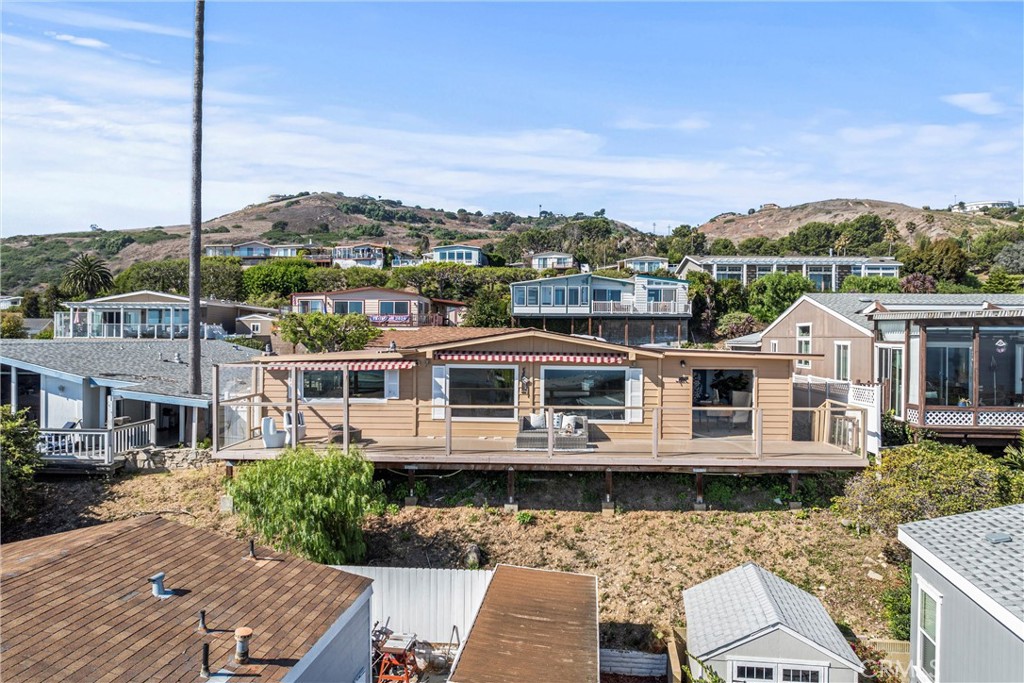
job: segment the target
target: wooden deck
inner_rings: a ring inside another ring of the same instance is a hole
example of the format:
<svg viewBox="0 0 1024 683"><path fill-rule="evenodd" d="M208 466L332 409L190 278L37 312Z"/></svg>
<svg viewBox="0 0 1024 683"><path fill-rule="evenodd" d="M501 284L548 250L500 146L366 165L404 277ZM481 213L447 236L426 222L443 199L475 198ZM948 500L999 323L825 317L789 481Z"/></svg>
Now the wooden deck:
<svg viewBox="0 0 1024 683"><path fill-rule="evenodd" d="M762 457L756 455L754 441L749 438L726 438L660 441L658 455L654 457L650 441L597 442L585 451L556 451L550 456L546 450L515 450L515 439L489 438L453 438L451 455L447 454L443 438L415 437L381 437L352 444L362 448L365 457L379 467L406 469L471 470L504 470L510 468L525 470L580 471L740 472L805 472L861 469L867 466L866 459L834 446L818 442L764 441ZM250 439L214 453L215 458L236 462L277 458L281 450L265 448L260 439ZM301 443L316 449L326 449L327 441L309 439Z"/></svg>

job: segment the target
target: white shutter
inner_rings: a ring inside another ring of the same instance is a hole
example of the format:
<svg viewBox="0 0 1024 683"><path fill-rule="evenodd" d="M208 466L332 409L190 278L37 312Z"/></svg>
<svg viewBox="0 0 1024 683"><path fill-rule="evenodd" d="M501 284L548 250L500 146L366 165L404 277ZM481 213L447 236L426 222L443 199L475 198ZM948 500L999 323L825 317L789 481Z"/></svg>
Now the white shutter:
<svg viewBox="0 0 1024 683"><path fill-rule="evenodd" d="M399 399L399 370L385 370L385 399Z"/></svg>
<svg viewBox="0 0 1024 683"><path fill-rule="evenodd" d="M627 395L626 406L634 409L630 410L626 410L626 423L636 423L643 422L643 371L639 368L627 368Z"/></svg>
<svg viewBox="0 0 1024 683"><path fill-rule="evenodd" d="M432 412L433 419L445 419L445 411L444 406L447 401L447 366L441 365L434 365L432 368L432 401L435 406Z"/></svg>

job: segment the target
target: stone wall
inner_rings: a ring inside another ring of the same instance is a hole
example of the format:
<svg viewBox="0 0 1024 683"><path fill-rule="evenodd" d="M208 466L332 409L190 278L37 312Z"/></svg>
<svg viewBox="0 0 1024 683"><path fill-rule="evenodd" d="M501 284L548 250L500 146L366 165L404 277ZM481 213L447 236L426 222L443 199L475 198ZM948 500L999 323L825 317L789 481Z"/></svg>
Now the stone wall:
<svg viewBox="0 0 1024 683"><path fill-rule="evenodd" d="M179 469L193 467L202 467L213 463L212 449L170 448L158 448L154 447L141 450L129 455L126 465L127 470L158 469Z"/></svg>

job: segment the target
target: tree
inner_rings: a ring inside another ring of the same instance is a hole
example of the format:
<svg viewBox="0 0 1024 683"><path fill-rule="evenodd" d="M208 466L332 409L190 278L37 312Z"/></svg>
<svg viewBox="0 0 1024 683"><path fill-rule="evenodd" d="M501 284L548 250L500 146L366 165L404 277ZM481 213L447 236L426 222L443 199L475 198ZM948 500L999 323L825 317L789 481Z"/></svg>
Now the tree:
<svg viewBox="0 0 1024 683"><path fill-rule="evenodd" d="M194 20L194 65L193 82L191 211L190 215L189 276L188 280L189 298L188 344L190 369L189 376L190 393L198 395L202 393L200 323L201 319L201 276L200 267L202 235L201 231L202 215L201 209L202 187L202 101L204 70L204 23L205 0L196 0Z"/></svg>
<svg viewBox="0 0 1024 683"><path fill-rule="evenodd" d="M43 317L41 314L40 299L39 294L33 290L25 290L21 292L22 302L19 308L23 318L38 318Z"/></svg>
<svg viewBox="0 0 1024 683"><path fill-rule="evenodd" d="M287 297L296 292L309 291L308 282L309 271L314 267L310 261L298 257L277 259L243 270L243 285L247 300L254 300L266 297L269 295Z"/></svg>
<svg viewBox="0 0 1024 683"><path fill-rule="evenodd" d="M62 302L66 297L64 293L57 284L49 284L44 291L42 298L40 309L40 317L52 317L53 313L63 309Z"/></svg>
<svg viewBox="0 0 1024 683"><path fill-rule="evenodd" d="M1019 291L1021 283L1019 277L1008 274L1004 268L1000 267L995 267L990 271L988 279L982 284L982 291L986 293L1015 293Z"/></svg>
<svg viewBox="0 0 1024 683"><path fill-rule="evenodd" d="M374 482L374 465L365 460L356 448L345 452L331 445L323 455L305 447L285 451L277 459L260 461L244 466L227 485L235 507L246 524L265 541L281 551L297 554L315 562L327 564L349 564L361 562L365 553L362 523L367 514L382 503L381 482Z"/></svg>
<svg viewBox="0 0 1024 683"><path fill-rule="evenodd" d="M37 448L39 433L37 424L29 419L27 408L14 412L11 405L0 405L0 455L2 462L0 469L0 521L4 528L23 519L32 508L33 476L42 464Z"/></svg>
<svg viewBox="0 0 1024 683"><path fill-rule="evenodd" d="M0 312L0 338L9 339L23 339L28 337L23 323L23 318L21 314L16 312L6 312Z"/></svg>
<svg viewBox="0 0 1024 683"><path fill-rule="evenodd" d="M62 287L72 296L84 296L91 298L101 291L110 288L113 284L113 279L107 266L101 259L89 254L82 254L73 260L65 271L62 280Z"/></svg>
<svg viewBox="0 0 1024 683"><path fill-rule="evenodd" d="M973 447L961 447L929 441L889 449L881 460L847 482L843 496L836 499L836 507L842 516L889 535L895 535L898 524L1024 502L1024 473L1011 470Z"/></svg>
<svg viewBox="0 0 1024 683"><path fill-rule="evenodd" d="M742 311L747 309L747 299L746 292L742 284L739 280L727 279L715 283L714 293L715 303L715 308L719 314L723 314L733 311Z"/></svg>
<svg viewBox="0 0 1024 683"><path fill-rule="evenodd" d="M852 275L845 278L839 291L845 293L898 293L902 291L900 287L900 282L899 278L882 276L854 276Z"/></svg>
<svg viewBox="0 0 1024 683"><path fill-rule="evenodd" d="M1020 274L1024 273L1024 239L1022 241L1007 245L1001 249L994 259L995 264L1005 269L1007 273L1016 274Z"/></svg>
<svg viewBox="0 0 1024 683"><path fill-rule="evenodd" d="M899 280L900 291L904 293L913 293L917 294L930 293L935 293L937 286L936 280L932 276L921 273L912 273Z"/></svg>
<svg viewBox="0 0 1024 683"><path fill-rule="evenodd" d="M900 241L901 237L898 227L895 221L891 219L883 219L884 233L884 239L888 246L888 255L891 256L895 244Z"/></svg>
<svg viewBox="0 0 1024 683"><path fill-rule="evenodd" d="M278 325L281 336L290 343L303 345L309 353L320 353L363 349L371 341L381 335L381 331L372 325L366 315L356 314L336 315L319 312L311 313L289 313L280 320Z"/></svg>
<svg viewBox="0 0 1024 683"><path fill-rule="evenodd" d="M758 320L764 323L772 322L777 318L805 293L816 291L815 283L809 279L798 273L775 272L755 280L748 289L749 312Z"/></svg>
<svg viewBox="0 0 1024 683"><path fill-rule="evenodd" d="M472 327L492 327L497 328L511 326L510 312L510 297L494 287L487 287L482 289L470 304L463 324Z"/></svg>
<svg viewBox="0 0 1024 683"><path fill-rule="evenodd" d="M737 251L736 247L732 241L727 238L717 238L711 242L710 249L710 253L713 255L736 255Z"/></svg>
<svg viewBox="0 0 1024 683"><path fill-rule="evenodd" d="M733 311L722 316L719 320L716 330L716 334L720 337L729 339L754 333L764 327L753 316L748 313L741 311Z"/></svg>
<svg viewBox="0 0 1024 683"><path fill-rule="evenodd" d="M851 238L848 234L844 233L838 236L834 245L836 254L845 255L851 243Z"/></svg>

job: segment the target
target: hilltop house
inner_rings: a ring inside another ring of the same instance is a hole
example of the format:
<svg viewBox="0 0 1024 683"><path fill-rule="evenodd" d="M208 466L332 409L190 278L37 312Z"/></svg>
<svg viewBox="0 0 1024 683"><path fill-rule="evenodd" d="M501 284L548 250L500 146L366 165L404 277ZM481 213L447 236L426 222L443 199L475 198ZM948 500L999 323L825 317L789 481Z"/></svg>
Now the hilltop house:
<svg viewBox="0 0 1024 683"><path fill-rule="evenodd" d="M465 265L478 267L488 265L487 259L480 247L458 244L432 247L428 258L423 259L440 263L459 263Z"/></svg>
<svg viewBox="0 0 1024 683"><path fill-rule="evenodd" d="M387 328L416 328L427 326L458 325L468 306L462 302L426 297L409 291L372 287L365 287L338 291L297 293L292 295L292 310L299 313L322 312L343 315L353 313L365 314L374 326Z"/></svg>
<svg viewBox="0 0 1024 683"><path fill-rule="evenodd" d="M0 297L0 311L20 307L24 298L20 296L9 296L5 295Z"/></svg>
<svg viewBox="0 0 1024 683"><path fill-rule="evenodd" d="M616 270L629 270L635 273L648 274L654 273L658 271L668 271L669 267L669 262L667 258L656 256L636 256L623 259L616 262Z"/></svg>
<svg viewBox="0 0 1024 683"><path fill-rule="evenodd" d="M7 683L46 681L145 681L155 683L186 681L270 681L282 683L317 683L323 681L371 683L371 580L262 547L251 547L245 542L150 515L0 545L0 615L4 628L0 677Z"/></svg>
<svg viewBox="0 0 1024 683"><path fill-rule="evenodd" d="M703 678L702 664L726 681L737 683L757 683L768 681L812 683L856 683L864 670L863 664L827 612L819 599L752 562L748 563L682 591L687 624L687 647L690 671L694 679Z"/></svg>
<svg viewBox="0 0 1024 683"><path fill-rule="evenodd" d="M188 337L189 297L146 290L142 290L81 301L63 302L70 312L54 312L54 339L179 339ZM202 338L216 338L237 333L237 318L254 313L268 315L277 313L276 309L217 299L201 299L201 334Z"/></svg>
<svg viewBox="0 0 1024 683"><path fill-rule="evenodd" d="M566 252L549 251L547 252L540 252L526 255L525 260L525 266L539 271L550 270L564 271L573 268L578 268L579 264L573 255Z"/></svg>
<svg viewBox="0 0 1024 683"><path fill-rule="evenodd" d="M916 683L939 683L943 681L1024 681L1024 564L1024 505L1014 505L899 525L898 538L911 552L912 581L911 592L910 680Z"/></svg>
<svg viewBox="0 0 1024 683"><path fill-rule="evenodd" d="M711 274L715 280L738 280L745 286L757 279L775 272L799 273L815 282L818 290L824 292L839 291L845 278L850 275L898 277L902 264L889 257L830 256L826 257L806 256L685 256L675 271L677 276L682 277L699 270Z"/></svg>
<svg viewBox="0 0 1024 683"><path fill-rule="evenodd" d="M385 265L385 257L387 246L369 243L360 243L358 244L334 246L332 253L332 265L339 268L360 267L383 269Z"/></svg>
<svg viewBox="0 0 1024 683"><path fill-rule="evenodd" d="M513 322L562 332L595 336L611 342L635 345L683 341L687 338L688 324L691 313L687 282L670 278L636 275L629 279L618 279L583 273L514 283L510 285L512 297L511 312Z"/></svg>

